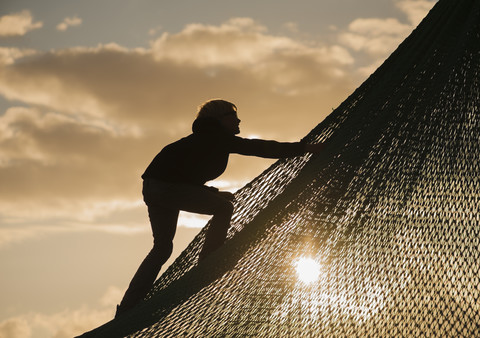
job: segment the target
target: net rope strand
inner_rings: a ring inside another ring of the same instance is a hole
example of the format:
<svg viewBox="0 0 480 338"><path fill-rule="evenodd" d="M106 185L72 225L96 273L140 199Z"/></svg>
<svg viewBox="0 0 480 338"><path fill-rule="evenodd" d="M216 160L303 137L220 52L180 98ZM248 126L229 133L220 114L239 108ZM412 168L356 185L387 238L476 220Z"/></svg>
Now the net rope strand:
<svg viewBox="0 0 480 338"><path fill-rule="evenodd" d="M327 148L321 155L279 160L236 194L235 212L226 244L200 264L196 261L204 239L203 230L158 280L144 303L120 321L115 320L86 334L86 337L124 336L135 337L239 337L402 336L480 336L480 0L440 0L422 22L376 72L323 121L304 138L310 142L326 142ZM305 256L319 264L318 280L307 285L299 279L295 266Z"/></svg>

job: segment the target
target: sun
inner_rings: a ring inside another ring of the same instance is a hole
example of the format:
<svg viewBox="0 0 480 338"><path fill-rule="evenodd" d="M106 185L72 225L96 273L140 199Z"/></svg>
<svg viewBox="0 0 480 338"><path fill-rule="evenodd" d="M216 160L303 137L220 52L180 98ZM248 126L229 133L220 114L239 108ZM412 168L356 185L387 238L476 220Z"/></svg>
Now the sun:
<svg viewBox="0 0 480 338"><path fill-rule="evenodd" d="M320 275L320 264L312 258L306 257L302 257L297 260L295 264L298 279L305 284L310 284L318 280Z"/></svg>

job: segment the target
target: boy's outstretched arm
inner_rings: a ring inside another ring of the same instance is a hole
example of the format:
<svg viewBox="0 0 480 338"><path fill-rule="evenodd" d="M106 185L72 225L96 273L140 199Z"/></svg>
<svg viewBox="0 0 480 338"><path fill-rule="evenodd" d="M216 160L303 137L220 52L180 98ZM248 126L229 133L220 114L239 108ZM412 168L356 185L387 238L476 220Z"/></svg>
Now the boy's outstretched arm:
<svg viewBox="0 0 480 338"><path fill-rule="evenodd" d="M320 153L325 148L325 144L323 143L319 143L315 144L305 144L305 151L309 153L315 153L313 154Z"/></svg>

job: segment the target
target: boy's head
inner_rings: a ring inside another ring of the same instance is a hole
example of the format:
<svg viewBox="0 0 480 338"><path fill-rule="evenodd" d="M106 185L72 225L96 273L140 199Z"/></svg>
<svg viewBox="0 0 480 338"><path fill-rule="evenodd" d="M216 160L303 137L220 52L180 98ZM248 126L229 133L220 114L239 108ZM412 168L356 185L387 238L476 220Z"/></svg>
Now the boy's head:
<svg viewBox="0 0 480 338"><path fill-rule="evenodd" d="M235 135L240 133L239 125L240 121L237 115L237 107L233 103L223 100L217 99L207 101L200 106L197 115L197 119L207 118L211 118L215 119L219 121L221 125L227 132Z"/></svg>

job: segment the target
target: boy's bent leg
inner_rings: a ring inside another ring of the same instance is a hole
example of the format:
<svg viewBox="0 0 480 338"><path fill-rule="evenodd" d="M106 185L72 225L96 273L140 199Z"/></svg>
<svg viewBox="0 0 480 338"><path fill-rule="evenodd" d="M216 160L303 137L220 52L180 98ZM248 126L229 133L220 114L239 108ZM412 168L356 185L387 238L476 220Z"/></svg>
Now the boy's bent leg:
<svg viewBox="0 0 480 338"><path fill-rule="evenodd" d="M215 212L211 221L209 227L206 232L205 237L204 243L201 251L199 255L199 260L202 260L211 253L220 247L225 241L227 233L230 223L234 208L232 203L224 198L220 197L223 200L217 202Z"/></svg>
<svg viewBox="0 0 480 338"><path fill-rule="evenodd" d="M167 209L153 205L149 205L148 208L154 239L154 244L152 249L141 264L133 278L117 310L117 315L133 307L147 295L160 271L162 266L168 259L172 253L173 245L173 238L175 233L178 216L178 210Z"/></svg>

